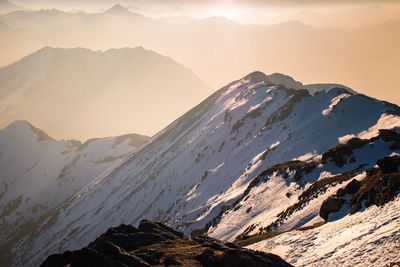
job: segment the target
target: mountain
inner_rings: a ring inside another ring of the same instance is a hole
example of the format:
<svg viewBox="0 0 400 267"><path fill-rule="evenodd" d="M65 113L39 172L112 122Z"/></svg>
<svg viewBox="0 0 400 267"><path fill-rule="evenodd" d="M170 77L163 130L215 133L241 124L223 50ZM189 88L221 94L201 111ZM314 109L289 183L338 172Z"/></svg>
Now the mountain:
<svg viewBox="0 0 400 267"><path fill-rule="evenodd" d="M0 14L3 14L8 13L14 11L23 9L23 7L19 6L14 4L9 1L5 0L0 0Z"/></svg>
<svg viewBox="0 0 400 267"><path fill-rule="evenodd" d="M72 196L83 186L87 184L94 178L124 158L127 154L147 141L148 137L134 134L116 137L95 139L89 140L83 143L73 140L56 140L50 137L44 132L25 121L16 121L0 131L0 212L1 230L0 238L2 242L10 238L13 233L24 227L27 222L38 218Z"/></svg>
<svg viewBox="0 0 400 267"><path fill-rule="evenodd" d="M27 27L36 29L41 30L45 27L51 29L64 26L62 25L70 24L80 19L84 16L84 13L78 12L71 13L55 9L41 9L39 10L19 10L11 12L7 14L3 15L1 20L14 27Z"/></svg>
<svg viewBox="0 0 400 267"><path fill-rule="evenodd" d="M379 5L369 5L369 6L354 8L347 10L323 11L315 11L305 10L289 14L277 16L272 19L275 21L281 21L283 22L292 19L296 19L301 21L304 23L320 27L329 27L352 28L359 28L368 25L372 26L383 22L389 19L399 18L399 14L395 11L391 10Z"/></svg>
<svg viewBox="0 0 400 267"><path fill-rule="evenodd" d="M223 267L238 266L260 266L283 267L288 267L292 266L273 254L262 253L244 249L231 243L226 244L208 237L198 237L191 239L185 239L182 234L160 223L148 221L141 221L138 228L127 225L122 225L108 230L88 246L78 251L71 252L69 251L62 254L49 256L45 262L41 265L42 267L67 266L138 266L142 267L151 266L204 266L208 267L219 266Z"/></svg>
<svg viewBox="0 0 400 267"><path fill-rule="evenodd" d="M103 13L105 14L115 16L129 16L127 17L135 16L139 17L143 19L145 19L145 17L138 14L133 13L128 9L124 7L119 4L117 4L115 5Z"/></svg>
<svg viewBox="0 0 400 267"><path fill-rule="evenodd" d="M374 9L368 10L361 25L370 25L348 29L311 26L300 21L284 20L284 23L265 25L243 25L224 18L190 19L178 19L174 18L154 19L127 11L123 6L117 6L107 11L99 13L67 12L54 10L18 11L0 17L1 21L15 28L32 28L38 31L38 35L25 37L21 41L9 39L6 46L1 44L0 66L4 66L20 59L22 53L17 53L15 45L25 47L23 55L34 52L44 46L86 47L95 50L105 50L111 47L122 47L143 46L149 49L171 57L191 69L205 82L214 88L218 88L238 77L257 69L270 73L274 71L289 74L300 79L306 84L324 81L334 84L343 84L365 94L399 104L397 67L400 57L398 50L400 42L400 25L398 17L379 15L383 20L371 20ZM334 24L343 23L337 13L328 14L321 13L318 17L328 18ZM355 17L351 14L347 16L346 24Z"/></svg>
<svg viewBox="0 0 400 267"><path fill-rule="evenodd" d="M104 13L108 14L125 15L127 15L134 14L128 10L128 9L124 7L119 4L115 4L114 6L109 9Z"/></svg>
<svg viewBox="0 0 400 267"><path fill-rule="evenodd" d="M78 30L79 33L83 29L102 26L106 28L116 23L135 23L150 22L151 19L136 13L131 12L126 8L118 4L117 4L103 12L97 13L87 13L80 11L72 12L68 12L56 9L24 10L19 10L3 15L1 20L15 27L32 27L41 30L50 30L51 33L57 33L53 31L55 29L64 31L71 28L79 26L84 28Z"/></svg>
<svg viewBox="0 0 400 267"><path fill-rule="evenodd" d="M304 84L298 81L297 81L288 75L286 75L279 73L274 73L270 75L268 75L268 80L274 84L278 85L282 85L288 88L300 90L298 89L306 89L312 94L323 91L329 91L330 89L337 88L342 88L351 93L352 94L357 94L357 92L346 86L339 84L326 83L312 84Z"/></svg>
<svg viewBox="0 0 400 267"><path fill-rule="evenodd" d="M346 86L339 84L321 83L317 83L315 84L311 84L303 85L305 89L306 88L312 93L316 93L316 92L329 90L336 87L337 88L343 88L352 93L353 94L357 94L357 92Z"/></svg>
<svg viewBox="0 0 400 267"><path fill-rule="evenodd" d="M41 221L32 221L26 225L35 225L35 229L28 227L19 231L24 238L11 238L0 248L3 262L14 261L15 265L37 265L49 255L58 252L84 247L109 228L123 223L136 225L143 219L159 220L174 228L193 235L204 233L222 240L239 241L259 233L264 234L271 230L281 231L295 227L306 227L308 222L324 223L317 215L324 200L354 178L363 182L362 178L381 180L371 177L376 162L399 152L398 133L396 129L382 133L378 130L400 127L400 110L398 106L362 95L354 94L342 88L334 88L314 94L304 89L293 89L273 83L268 76L260 72L254 72L222 88L153 137L150 141L136 150L127 158L82 188L77 194L46 214ZM389 202L397 191L387 193L389 197L378 204ZM392 180L390 175L381 182ZM362 198L354 203L364 203ZM329 210L328 215L338 209Z"/></svg>
<svg viewBox="0 0 400 267"><path fill-rule="evenodd" d="M87 139L93 136L110 136L133 131L141 131L152 134L156 132L202 100L206 95L209 89L194 73L171 59L140 47L132 48L111 49L104 52L90 50L81 48L67 49L46 47L30 55L7 67L0 69L0 126L4 126L16 120L28 120L58 138L72 137L78 139Z"/></svg>

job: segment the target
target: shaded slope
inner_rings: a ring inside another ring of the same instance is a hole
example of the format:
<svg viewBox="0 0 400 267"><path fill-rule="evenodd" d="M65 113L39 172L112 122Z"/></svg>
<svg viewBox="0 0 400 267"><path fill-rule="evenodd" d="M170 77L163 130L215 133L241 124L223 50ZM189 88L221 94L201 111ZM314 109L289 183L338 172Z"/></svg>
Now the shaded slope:
<svg viewBox="0 0 400 267"><path fill-rule="evenodd" d="M140 47L132 48L113 49L102 52L79 48L71 49L52 48L46 47L6 68L0 69L0 127L20 119L28 120L43 129L56 138L66 138L86 139L96 136L113 136L131 132L142 132L151 135L158 131L199 102L206 96L208 87L202 82L189 70L171 59ZM62 117L62 124L58 123Z"/></svg>

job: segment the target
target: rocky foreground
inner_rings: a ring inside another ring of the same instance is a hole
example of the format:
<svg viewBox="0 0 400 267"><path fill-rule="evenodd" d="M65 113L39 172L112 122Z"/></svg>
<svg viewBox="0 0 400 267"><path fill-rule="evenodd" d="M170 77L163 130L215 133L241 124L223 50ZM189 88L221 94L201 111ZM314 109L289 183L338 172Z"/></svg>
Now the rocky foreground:
<svg viewBox="0 0 400 267"><path fill-rule="evenodd" d="M105 266L109 267L118 266L135 266L139 267L152 266L242 266L251 266L255 267L260 266L280 267L291 266L279 257L273 254L248 250L231 243L224 243L212 238L201 236L194 237L190 239L184 238L182 233L176 231L160 223L145 220L140 223L138 228L128 225L121 225L115 228L111 228L86 247L77 251L67 251L62 254L57 254L49 256L41 266L43 267L64 266Z"/></svg>

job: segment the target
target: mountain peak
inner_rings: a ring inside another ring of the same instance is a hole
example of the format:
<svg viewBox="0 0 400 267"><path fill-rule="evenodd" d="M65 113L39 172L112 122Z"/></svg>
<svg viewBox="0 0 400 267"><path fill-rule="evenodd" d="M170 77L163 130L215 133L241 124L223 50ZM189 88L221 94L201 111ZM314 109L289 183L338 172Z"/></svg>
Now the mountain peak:
<svg viewBox="0 0 400 267"><path fill-rule="evenodd" d="M303 84L297 81L290 76L284 74L278 73L274 73L270 75L266 75L266 74L260 71L256 71L251 73L244 77L244 79L250 80L250 81L255 83L264 81L277 85L282 85L286 87L286 88L295 89L302 89L304 88Z"/></svg>
<svg viewBox="0 0 400 267"><path fill-rule="evenodd" d="M119 4L115 4L114 6L109 9L104 13L109 14L125 15L129 15L133 14L126 8Z"/></svg>
<svg viewBox="0 0 400 267"><path fill-rule="evenodd" d="M48 135L43 131L37 128L31 124L27 121L23 120L18 120L8 125L2 132L9 132L14 135L17 135L21 134L23 135L32 133L37 135L38 139L38 141L47 141L54 140L53 138Z"/></svg>
<svg viewBox="0 0 400 267"><path fill-rule="evenodd" d="M295 89L303 89L304 87L302 83L297 81L293 78L291 76L279 73L274 73L270 75L267 76L268 80L274 84L278 85L282 85L288 88Z"/></svg>
<svg viewBox="0 0 400 267"><path fill-rule="evenodd" d="M18 128L29 127L33 126L27 121L23 120L18 120L16 121L15 121L9 124L5 129Z"/></svg>
<svg viewBox="0 0 400 267"><path fill-rule="evenodd" d="M244 79L250 80L252 82L259 82L268 80L268 76L264 73L260 71L255 71L245 76Z"/></svg>

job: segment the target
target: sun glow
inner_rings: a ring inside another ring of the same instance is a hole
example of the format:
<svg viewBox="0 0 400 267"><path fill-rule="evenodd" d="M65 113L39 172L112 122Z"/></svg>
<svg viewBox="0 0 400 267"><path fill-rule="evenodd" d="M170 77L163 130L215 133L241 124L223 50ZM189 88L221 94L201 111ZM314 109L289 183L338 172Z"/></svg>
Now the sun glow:
<svg viewBox="0 0 400 267"><path fill-rule="evenodd" d="M279 16L287 14L290 10L283 8L271 7L273 8L256 8L246 5L232 5L218 5L211 7L206 10L196 10L196 12L192 12L190 16L198 18L223 17L234 21L243 24L273 24L279 22Z"/></svg>
<svg viewBox="0 0 400 267"><path fill-rule="evenodd" d="M218 6L211 8L204 13L202 17L223 17L239 22L245 22L249 20L254 12L248 8L234 5L226 5L222 6Z"/></svg>

